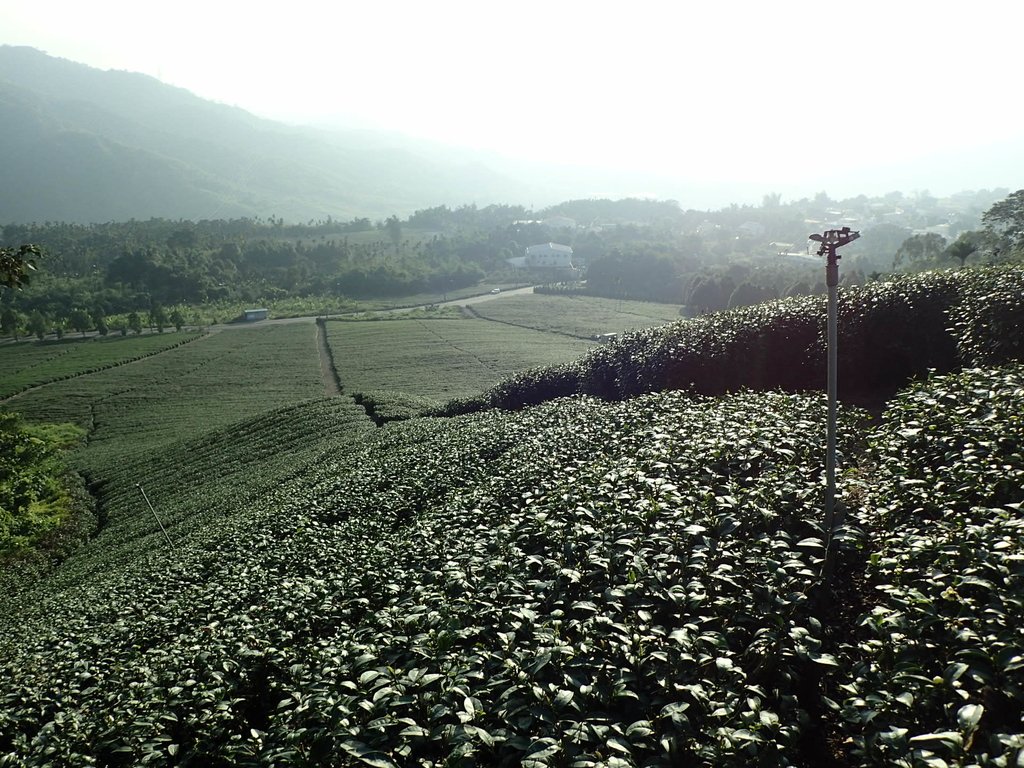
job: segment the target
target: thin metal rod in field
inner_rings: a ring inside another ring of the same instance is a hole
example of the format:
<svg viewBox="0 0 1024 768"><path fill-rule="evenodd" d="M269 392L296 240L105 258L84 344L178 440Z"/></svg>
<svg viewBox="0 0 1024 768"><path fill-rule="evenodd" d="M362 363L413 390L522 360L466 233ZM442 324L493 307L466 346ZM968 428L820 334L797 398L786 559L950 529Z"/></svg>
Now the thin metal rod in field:
<svg viewBox="0 0 1024 768"><path fill-rule="evenodd" d="M826 489L824 526L826 551L823 569L823 580L827 583L831 576L835 555L834 550L833 533L837 524L835 503L836 489L837 415L838 314L837 303L839 277L837 248L847 244L859 237L859 232L851 231L849 227L809 235L811 240L821 243L818 255L826 256L827 320L827 392L828 400L826 454Z"/></svg>
<svg viewBox="0 0 1024 768"><path fill-rule="evenodd" d="M140 491L150 510L157 522L169 546L173 549L174 547L173 543L143 488L140 483L136 483L136 486Z"/></svg>

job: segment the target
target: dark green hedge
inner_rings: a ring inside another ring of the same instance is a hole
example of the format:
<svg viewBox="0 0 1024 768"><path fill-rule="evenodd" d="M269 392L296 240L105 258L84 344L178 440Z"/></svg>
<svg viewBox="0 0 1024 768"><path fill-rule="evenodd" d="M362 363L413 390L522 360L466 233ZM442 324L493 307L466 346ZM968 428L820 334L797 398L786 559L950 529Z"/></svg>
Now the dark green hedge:
<svg viewBox="0 0 1024 768"><path fill-rule="evenodd" d="M677 322L670 326L631 333L571 364L526 371L500 383L478 397L452 401L434 413L449 415L494 407L512 409L582 392L614 401L646 392L681 389L714 396L743 389L800 391L824 388L826 362L826 297L795 297ZM849 401L874 402L886 399L910 380L932 370L942 373L968 366L994 365L1024 359L1024 341L1019 332L1024 322L1024 267L1005 266L992 268L928 272L843 290L840 295L839 381L840 397Z"/></svg>

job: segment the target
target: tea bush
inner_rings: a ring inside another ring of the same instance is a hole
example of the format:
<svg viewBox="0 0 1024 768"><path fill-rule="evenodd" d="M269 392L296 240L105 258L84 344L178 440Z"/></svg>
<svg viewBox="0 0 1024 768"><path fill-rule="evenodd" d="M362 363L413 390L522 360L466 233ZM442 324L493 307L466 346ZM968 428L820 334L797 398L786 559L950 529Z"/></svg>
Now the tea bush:
<svg viewBox="0 0 1024 768"><path fill-rule="evenodd" d="M860 622L857 642L846 650L851 675L838 710L856 754L865 764L1018 766L1024 758L1024 476L1024 368L1017 366L1001 370L973 370L936 378L899 396L886 415L886 423L871 436L871 462L876 465L862 523L878 531L876 548L868 561L866 574L872 593Z"/></svg>
<svg viewBox="0 0 1024 768"><path fill-rule="evenodd" d="M456 418L413 418L373 429L362 408L346 398L303 401L232 421L198 439L162 440L160 452L96 454L101 531L45 579L0 597L0 766L492 766L1014 766L1024 762L1024 422L1024 369L1019 364L928 375L892 400L882 423L865 431L866 415L842 408L840 499L850 522L836 531L842 556L833 582L823 581L822 479L825 398L778 392L701 396L738 380L749 386L799 382L820 364L821 306L799 298L633 335L577 363L523 373L464 405L486 410ZM985 325L1016 312L1018 269L920 276L866 289L843 305L846 326L875 341L854 355L880 354L897 373L851 372L865 392L885 390L918 366L957 369L966 361L1019 355L1015 340L990 339ZM168 545L135 483L144 485L172 539ZM918 315L928 322L891 332L913 347L903 352L885 330ZM761 357L767 367L747 371L742 361ZM546 394L577 394L541 404Z"/></svg>
<svg viewBox="0 0 1024 768"><path fill-rule="evenodd" d="M21 596L0 623L0 764L202 765L439 764L741 764L797 765L812 749L818 694L806 670L834 668L829 632L816 617L806 592L820 568L820 466L816 458L823 402L787 395L745 395L720 402L656 394L619 404L572 398L514 414L495 411L455 420L416 419L367 435L358 418L346 428L339 400L306 404L251 423L253 438L224 433L219 444L182 446L178 474L157 458L128 467L103 490L109 520L98 538L37 590ZM281 450L254 457L252 449L291 420L309 444L295 457ZM142 476L175 544L169 548L131 481ZM195 476L206 451L235 459ZM176 476L184 486L165 504Z"/></svg>
<svg viewBox="0 0 1024 768"><path fill-rule="evenodd" d="M464 413L488 407L517 408L567 394L584 393L612 400L647 392L681 389L698 394L718 395L743 389L801 391L822 389L826 364L826 305L824 296L794 297L626 334L617 342L595 349L579 361L548 369L534 369L504 381L478 397L449 402L438 414ZM886 399L912 379L925 376L931 369L944 374L964 366L986 366L1024 359L1024 344L1018 331L1024 321L1024 269L1018 265L980 269L922 273L841 291L839 309L839 395L850 402L876 402Z"/></svg>

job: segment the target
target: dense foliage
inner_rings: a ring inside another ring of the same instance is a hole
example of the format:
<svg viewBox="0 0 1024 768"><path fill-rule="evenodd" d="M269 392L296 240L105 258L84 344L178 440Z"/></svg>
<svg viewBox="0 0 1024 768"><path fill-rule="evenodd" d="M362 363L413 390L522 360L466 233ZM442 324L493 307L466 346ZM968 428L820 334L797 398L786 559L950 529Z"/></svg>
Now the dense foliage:
<svg viewBox="0 0 1024 768"><path fill-rule="evenodd" d="M733 206L717 211L682 210L675 202L631 199L572 201L538 212L511 205L436 207L417 211L403 219L337 221L329 217L299 225L276 217L193 221L158 219L85 225L58 223L5 223L0 246L7 251L31 241L42 247L42 274L22 296L4 296L4 333L16 335L30 329L103 328L112 316L124 327L128 313L152 314L173 307L195 326L254 303L309 302L308 314L350 306L353 301L424 295L424 304L487 280L538 283L583 278L587 281L558 288L619 299L632 298L686 305L692 315L753 304L778 297L822 293L821 265L802 257L810 227L854 222L863 236L844 251L844 278L850 285L883 275L898 266L915 271L964 264L986 264L1020 257L1013 235L1020 192L990 207L981 230L982 212L1000 193L980 192L939 201L926 195L832 200L825 194L785 204L767 198L762 206ZM571 245L576 270L512 270L507 261L531 245L547 242ZM913 230L937 228L957 239L946 249L947 237L933 232L912 236Z"/></svg>
<svg viewBox="0 0 1024 768"><path fill-rule="evenodd" d="M796 297L629 333L615 343L596 349L577 362L520 373L477 397L449 403L442 413L460 413L488 407L515 408L581 392L613 400L646 392L676 389L714 395L747 388L798 391L820 388L825 374L825 302L823 297ZM1024 358L1024 344L1018 331L1024 316L1024 268L1010 266L985 269L920 273L841 292L839 312L839 386L842 399L876 401L890 395L909 380L933 370L946 373L960 367L999 364Z"/></svg>
<svg viewBox="0 0 1024 768"><path fill-rule="evenodd" d="M870 437L872 471L860 519L875 541L866 564L863 609L847 650L850 671L834 709L851 735L852 755L868 765L1019 765L1024 758L1024 425L1024 369L1018 366L1003 371L973 370L932 380L901 395L886 412L885 424Z"/></svg>
<svg viewBox="0 0 1024 768"><path fill-rule="evenodd" d="M40 313L47 328L70 325L73 311L85 312L87 328L99 327L102 318L134 312L148 313L159 307L267 303L287 298L323 298L333 303L347 299L430 294L433 298L476 284L486 275L504 269L501 250L508 242L507 226L489 232L477 228L449 231L419 230L393 241L383 222L376 226L364 218L346 222L325 221L286 226L282 220L249 219L190 222L157 220L85 225L61 224L6 225L3 229L3 243L37 240L43 251L41 276L18 296L4 295L4 308L12 314L14 327L25 326L32 313Z"/></svg>
<svg viewBox="0 0 1024 768"><path fill-rule="evenodd" d="M361 450L324 456L261 500L243 483L233 486L249 500L200 512L163 512L176 548L167 550L152 519L118 498L130 493L125 481L110 489L111 520L92 550L69 563L45 603L29 594L15 614L23 628L4 626L7 700L0 729L11 766L52 749L51 760L119 765L149 761L206 765L274 760L312 765L347 753L382 761L465 759L490 762L632 755L737 756L771 732L779 755L800 740L799 705L792 682L779 689L746 679L747 647L762 627L787 649L788 664L814 663L820 652L786 639L788 630L769 609L807 610L798 590L812 577L820 544L812 517L818 475L803 468L815 449L809 435L821 409L807 400L743 398L724 405L660 398L609 407L594 401L567 402L519 417L488 414L459 422L419 422L383 433ZM753 696L752 721L725 713ZM786 511L773 509L781 479L788 479ZM729 728L710 743L701 735L714 724ZM746 576L738 568L754 558L763 565ZM769 729L752 742L740 731ZM43 718L54 723L36 740Z"/></svg>
<svg viewBox="0 0 1024 768"><path fill-rule="evenodd" d="M39 541L69 519L83 512L76 493L76 482L61 460L61 452L83 435L82 431L69 425L42 427L25 424L16 414L0 412L0 559ZM83 532L79 530L84 524L86 536L90 532L88 523L75 519L75 533L69 538L80 538Z"/></svg>
<svg viewBox="0 0 1024 768"><path fill-rule="evenodd" d="M496 411L448 420L414 420L369 434L343 398L296 406L173 452L126 465L103 492L110 519L93 546L71 559L48 583L12 602L2 620L0 751L2 765L531 765L1012 765L1021 751L1022 724L1020 480L1024 372L1017 368L935 379L902 396L886 421L867 437L867 458L855 472L851 457L841 486L850 513L837 593L820 592L822 400L778 393L701 400L670 392L617 403L572 398L515 413ZM140 478L149 487L174 543L168 547L132 484ZM843 418L843 452L856 456L851 412Z"/></svg>
<svg viewBox="0 0 1024 768"><path fill-rule="evenodd" d="M20 288L30 283L30 274L35 268L35 258L39 256L39 248L31 244L21 244L17 248L13 246L0 248L0 284L8 288Z"/></svg>

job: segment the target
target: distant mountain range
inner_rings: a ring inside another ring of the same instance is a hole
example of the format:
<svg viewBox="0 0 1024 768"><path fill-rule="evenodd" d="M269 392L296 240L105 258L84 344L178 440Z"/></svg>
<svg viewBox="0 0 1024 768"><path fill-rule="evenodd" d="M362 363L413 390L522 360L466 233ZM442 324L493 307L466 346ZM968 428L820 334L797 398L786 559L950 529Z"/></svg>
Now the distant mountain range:
<svg viewBox="0 0 1024 768"><path fill-rule="evenodd" d="M24 47L0 45L0 223L39 221L98 222L157 217L191 219L274 216L297 222L326 218L383 217L438 205L505 203L541 207L574 198L648 196L678 200L684 207L713 208L736 202L757 203L764 192L775 191L794 199L825 189L836 196L930 189L938 193L1009 185L1006 169L1019 168L1024 178L1024 139L984 148L971 156L928 157L896 166L873 168L841 178L816 180L815 188L709 183L661 176L515 160L492 153L460 149L389 132L294 127L255 116L241 109L212 102L143 74L100 70Z"/></svg>
<svg viewBox="0 0 1024 768"><path fill-rule="evenodd" d="M0 165L4 180L0 190L0 223L16 221L103 221L153 217L203 219L274 215L295 221L327 217L383 216L433 205L525 201L532 195L529 187L489 168L474 157L364 131L328 131L292 127L253 116L242 109L216 104L142 74L98 70L25 47L0 46Z"/></svg>

